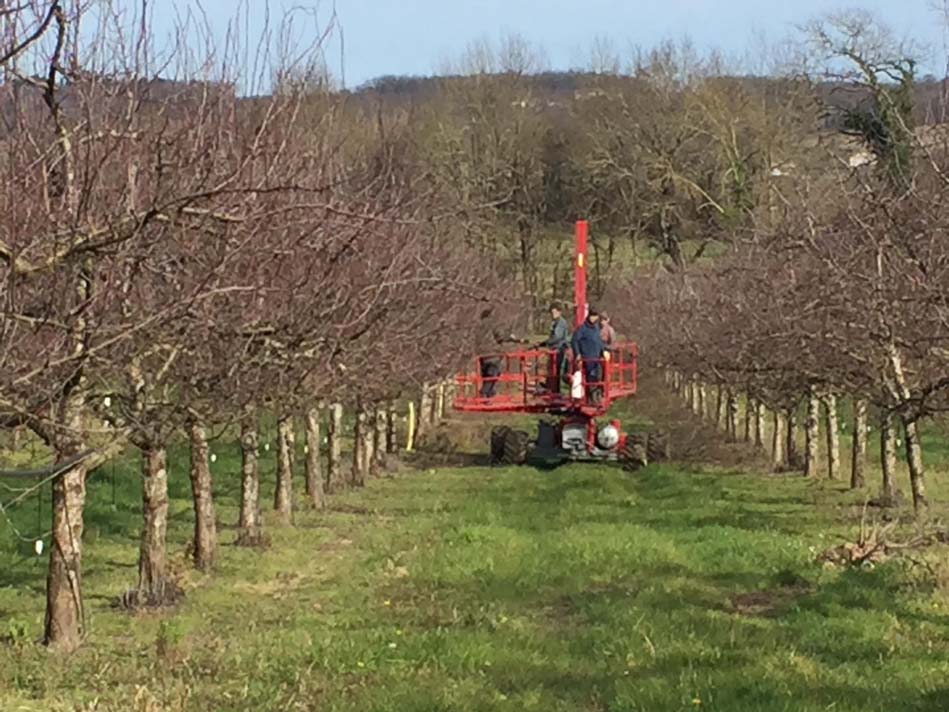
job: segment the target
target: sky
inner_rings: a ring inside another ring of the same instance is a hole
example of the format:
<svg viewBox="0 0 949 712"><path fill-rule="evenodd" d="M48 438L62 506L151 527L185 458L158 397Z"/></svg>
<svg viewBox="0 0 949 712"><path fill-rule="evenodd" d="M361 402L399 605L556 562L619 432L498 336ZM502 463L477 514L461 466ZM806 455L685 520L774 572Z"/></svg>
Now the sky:
<svg viewBox="0 0 949 712"><path fill-rule="evenodd" d="M446 58L458 57L470 42L484 38L496 41L502 34L515 33L544 48L551 69L567 69L585 65L594 38L607 38L622 53L635 44L647 48L665 39L689 36L698 48L718 48L733 57L741 57L751 48L779 40L809 19L836 9L859 7L876 13L899 35L929 47L924 70L942 75L946 56L946 42L942 16L932 8L944 0L690 0L335 0L335 11L343 30L345 52L340 52L337 35L326 47L328 65L337 77L344 74L347 87L355 87L374 77L393 74L422 75L436 74ZM315 9L315 19L298 12L295 30L300 37L314 35L316 24L327 25L334 12L334 0L242 0L248 4L251 30L262 27L268 4L272 15L280 15L282 9L305 7ZM222 25L238 10L239 0L151 0L157 30L170 30L173 14L160 6L175 5L179 10L200 1L212 23Z"/></svg>

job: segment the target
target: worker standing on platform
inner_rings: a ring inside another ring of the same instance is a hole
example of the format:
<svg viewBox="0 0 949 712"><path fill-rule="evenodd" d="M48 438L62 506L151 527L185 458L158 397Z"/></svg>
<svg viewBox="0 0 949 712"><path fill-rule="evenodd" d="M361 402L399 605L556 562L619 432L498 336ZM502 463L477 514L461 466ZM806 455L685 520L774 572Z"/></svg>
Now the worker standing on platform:
<svg viewBox="0 0 949 712"><path fill-rule="evenodd" d="M552 322L550 334L547 340L539 344L538 348L547 348L556 352L556 376L551 378L548 386L551 391L559 393L562 381L566 372L567 362L567 350L570 345L571 334L569 326L562 313L560 306L556 304L551 304L550 311Z"/></svg>
<svg viewBox="0 0 949 712"><path fill-rule="evenodd" d="M602 376L603 372L602 361L607 348L602 339L599 322L599 314L596 309L590 307L587 318L583 324L575 333L572 340L572 348L575 358L581 359L588 394L591 402L598 403L602 398Z"/></svg>
<svg viewBox="0 0 949 712"><path fill-rule="evenodd" d="M482 398L489 399L493 398L497 393L504 367L504 355L500 352L495 354L479 357L479 369L482 381L480 394ZM492 336L495 343L502 349L506 343L524 343L524 339L519 339L512 334L506 336L494 329Z"/></svg>
<svg viewBox="0 0 949 712"><path fill-rule="evenodd" d="M490 356L484 356L479 358L479 368L482 379L481 391L480 394L482 398L491 399L496 395L498 386L499 378L502 372L503 358L501 355L492 355Z"/></svg>
<svg viewBox="0 0 949 712"><path fill-rule="evenodd" d="M600 313L600 332L604 345L608 348L614 345L616 341L616 333L614 328L612 327L610 318L607 312L604 311Z"/></svg>

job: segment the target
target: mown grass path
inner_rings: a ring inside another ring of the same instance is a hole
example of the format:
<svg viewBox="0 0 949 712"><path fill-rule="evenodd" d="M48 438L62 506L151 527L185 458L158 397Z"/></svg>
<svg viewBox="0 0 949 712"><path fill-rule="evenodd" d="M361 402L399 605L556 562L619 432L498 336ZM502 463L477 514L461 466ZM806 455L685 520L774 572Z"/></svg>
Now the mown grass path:
<svg viewBox="0 0 949 712"><path fill-rule="evenodd" d="M1 709L216 710L538 710L555 710L884 711L949 709L949 621L941 595L912 584L912 574L896 563L865 571L826 570L814 562L814 549L847 530L830 507L814 507L815 487L797 479L653 468L632 477L610 467L571 466L552 471L470 468L406 474L337 498L328 514L299 513L295 529L271 530L274 545L264 553L224 547L220 569L208 577L187 576L188 600L178 612L132 618L109 608L109 600L134 579L134 522L111 528L88 546L91 640L74 659L60 660L28 642L0 647L0 705ZM0 590L0 614L38 631L42 572L12 572ZM185 485L179 482L174 505L173 548L182 560L189 528ZM236 481L221 483L219 501L234 504Z"/></svg>

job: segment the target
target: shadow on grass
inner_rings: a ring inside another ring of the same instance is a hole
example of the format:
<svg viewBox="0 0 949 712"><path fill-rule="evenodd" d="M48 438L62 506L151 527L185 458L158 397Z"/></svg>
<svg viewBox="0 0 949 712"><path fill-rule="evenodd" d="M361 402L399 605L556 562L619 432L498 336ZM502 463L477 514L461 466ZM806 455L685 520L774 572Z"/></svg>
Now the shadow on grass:
<svg viewBox="0 0 949 712"><path fill-rule="evenodd" d="M807 613L820 612L832 623L827 607L867 605L866 594L888 596L893 590L865 577L845 575L838 582L814 591L800 591L765 617L729 612L709 602L747 579L744 575L704 577L687 567L666 565L643 568L632 578L531 601L517 577L491 581L489 585L419 591L418 608L424 608L424 601L442 600L443 612L415 610L413 622L460 639L486 627L497 631L505 651L503 664L481 671L506 696L529 690L583 707L596 697L608 708L624 709L623 700L635 698L641 709L678 709L668 698L678 683L698 696L703 688L711 690L716 709L735 711L785 708L780 700L795 699L801 709L872 709L933 711L946 709L942 690L927 692L888 678L881 691L882 678L858 675L857 669L872 670L891 657L900 668L939 664L922 647L894 652L876 631L867 630L860 619L825 629ZM477 613L453 617L449 611L470 610L474 602L489 610L511 611L534 620L536 625L520 624L525 634L512 634ZM647 590L645 582L683 577L690 579L696 588L667 596ZM905 620L910 612L899 602L874 607L882 621L893 615ZM851 685L839 684L834 678L840 673L858 676Z"/></svg>
<svg viewBox="0 0 949 712"><path fill-rule="evenodd" d="M790 593L765 615L752 615L727 609L728 591L763 584L762 577L738 572L707 576L689 567L667 564L638 569L634 576L532 601L531 588L516 576L500 578L464 589L437 587L419 600L451 599L452 610L467 610L475 602L490 609L517 611L542 623L528 628L530 635L506 640L509 654L504 665L485 672L496 688L507 694L538 688L560 700L574 700L578 705L597 695L614 702L635 688L639 703L650 709L673 709L664 695L685 674L713 690L717 710L773 709L786 694L799 702L802 709L878 709L931 711L947 709L943 690L927 692L889 680L881 694L880 680L867 675L849 685L829 684L838 670L873 669L889 659L901 669L938 665L943 657L932 657L922 645L895 651L885 637L884 621L913 620L914 612L887 576L866 572L845 572L836 580L815 589L786 587ZM416 622L438 629L477 629L486 623L477 617L459 620L437 615ZM649 590L648 582L683 580L689 583L670 594ZM558 662L565 649L581 664L571 671ZM869 626L860 614L871 609L881 623L880 630ZM761 666L763 658L788 661L785 666ZM807 672L812 664L821 672L819 681ZM543 662L535 653L546 650ZM946 619L931 621L945 626Z"/></svg>
<svg viewBox="0 0 949 712"><path fill-rule="evenodd" d="M490 455L486 452L437 452L421 450L402 456L405 464L418 469L443 468L457 469L491 467Z"/></svg>
<svg viewBox="0 0 949 712"><path fill-rule="evenodd" d="M949 687L943 687L924 694L920 698L913 709L917 712L943 712L949 708Z"/></svg>

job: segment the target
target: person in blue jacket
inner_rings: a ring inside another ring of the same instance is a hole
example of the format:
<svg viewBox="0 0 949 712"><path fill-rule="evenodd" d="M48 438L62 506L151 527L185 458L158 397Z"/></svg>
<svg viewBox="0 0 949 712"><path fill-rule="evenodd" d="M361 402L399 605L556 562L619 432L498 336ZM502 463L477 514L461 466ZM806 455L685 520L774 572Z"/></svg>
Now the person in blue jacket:
<svg viewBox="0 0 949 712"><path fill-rule="evenodd" d="M607 349L601 336L598 311L590 306L587 318L578 330L574 333L571 344L575 358L582 359L584 373L591 402L599 402L602 398L603 391L602 386L590 386L589 384L602 382L603 376L602 360Z"/></svg>

